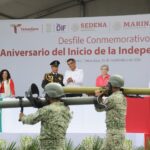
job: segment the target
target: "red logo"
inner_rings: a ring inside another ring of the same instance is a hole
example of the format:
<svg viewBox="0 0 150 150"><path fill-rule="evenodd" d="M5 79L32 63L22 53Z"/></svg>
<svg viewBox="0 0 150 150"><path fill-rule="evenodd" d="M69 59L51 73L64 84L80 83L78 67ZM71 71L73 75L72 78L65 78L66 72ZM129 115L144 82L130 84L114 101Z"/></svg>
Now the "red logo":
<svg viewBox="0 0 150 150"><path fill-rule="evenodd" d="M13 31L16 35L18 32L26 33L35 32L39 32L40 30L40 28L38 27L29 26L20 24L11 24L12 29L13 27Z"/></svg>
<svg viewBox="0 0 150 150"><path fill-rule="evenodd" d="M13 27L13 30L15 34L17 34L18 28L21 27L22 24L12 24L11 27Z"/></svg>
<svg viewBox="0 0 150 150"><path fill-rule="evenodd" d="M107 28L107 23L105 22L87 22L85 23L81 23L80 25L82 30L94 30L102 28Z"/></svg>
<svg viewBox="0 0 150 150"><path fill-rule="evenodd" d="M123 23L123 27L126 28L130 28L137 27L135 28L139 27L141 28L142 27L150 27L150 21L149 20L146 20L142 21L126 21Z"/></svg>

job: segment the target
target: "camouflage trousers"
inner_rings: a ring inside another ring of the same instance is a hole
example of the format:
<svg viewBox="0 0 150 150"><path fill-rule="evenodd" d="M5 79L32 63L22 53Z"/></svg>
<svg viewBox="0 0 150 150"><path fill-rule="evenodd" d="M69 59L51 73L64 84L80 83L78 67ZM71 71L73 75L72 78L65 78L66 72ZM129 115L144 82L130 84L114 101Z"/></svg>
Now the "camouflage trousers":
<svg viewBox="0 0 150 150"><path fill-rule="evenodd" d="M65 145L65 140L40 140L40 150L64 150L65 148L64 149Z"/></svg>
<svg viewBox="0 0 150 150"><path fill-rule="evenodd" d="M106 139L105 139L103 144L101 150L127 150L125 146L125 134L124 136L125 131L123 130L108 130L106 135Z"/></svg>

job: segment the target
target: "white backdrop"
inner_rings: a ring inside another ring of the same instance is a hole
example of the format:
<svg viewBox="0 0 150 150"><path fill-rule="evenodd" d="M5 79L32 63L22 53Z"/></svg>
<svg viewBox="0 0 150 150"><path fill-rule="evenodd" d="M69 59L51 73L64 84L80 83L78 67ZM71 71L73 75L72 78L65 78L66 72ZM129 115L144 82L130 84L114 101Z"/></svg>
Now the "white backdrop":
<svg viewBox="0 0 150 150"><path fill-rule="evenodd" d="M78 67L84 69L84 86L94 86L96 77L100 74L100 66L107 63L110 67L110 74L120 74L124 76L125 80L125 86L132 87L147 87L148 85L150 73L149 69L150 59L150 15L134 15L132 16L102 17L73 18L61 19L18 20L8 20L0 21L0 70L5 68L9 70L15 83L16 91L16 95L24 95L24 92L28 89L30 84L34 82L39 86L42 94L41 82L45 73L50 71L49 63L57 58L61 63L59 70L60 73L64 74L65 70L68 69L66 62L67 58L76 58ZM105 133L105 113L97 113L92 106L71 106L71 109L74 113L71 123L68 130L69 133ZM19 109L5 109L3 112L3 132L15 133L18 132L39 132L40 124L33 126L25 125L23 126L18 120ZM27 114L35 111L37 109L29 108L25 108L25 113Z"/></svg>

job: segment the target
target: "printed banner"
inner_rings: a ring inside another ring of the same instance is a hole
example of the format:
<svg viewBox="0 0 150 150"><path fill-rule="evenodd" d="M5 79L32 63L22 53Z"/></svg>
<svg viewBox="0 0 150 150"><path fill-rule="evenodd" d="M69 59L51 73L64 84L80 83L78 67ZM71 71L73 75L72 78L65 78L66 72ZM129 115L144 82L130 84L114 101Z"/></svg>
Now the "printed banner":
<svg viewBox="0 0 150 150"><path fill-rule="evenodd" d="M75 58L77 61L77 66L84 70L84 86L95 86L96 78L100 73L100 66L104 64L108 64L110 68L109 74L119 74L125 77L125 87L147 87L150 80L150 71L149 67L150 61L150 14L145 15L140 15L105 17L88 17L82 18L44 19L22 20L4 20L0 21L0 70L5 68L9 70L14 81L17 96L24 96L25 91L27 91L31 83L36 83L39 87L42 96L43 89L41 87L41 83L45 73L50 72L50 62L54 60L59 60L61 63L58 71L63 74L68 68L66 61L69 58ZM73 118L69 127L68 132L93 133L102 133L106 131L105 122L105 113L99 113L95 111L94 106L71 106L71 110L73 111ZM3 119L2 124L3 132L40 132L40 125L32 126L22 125L18 120L18 116L20 109L3 109ZM29 108L25 109L26 115L37 110L35 109Z"/></svg>

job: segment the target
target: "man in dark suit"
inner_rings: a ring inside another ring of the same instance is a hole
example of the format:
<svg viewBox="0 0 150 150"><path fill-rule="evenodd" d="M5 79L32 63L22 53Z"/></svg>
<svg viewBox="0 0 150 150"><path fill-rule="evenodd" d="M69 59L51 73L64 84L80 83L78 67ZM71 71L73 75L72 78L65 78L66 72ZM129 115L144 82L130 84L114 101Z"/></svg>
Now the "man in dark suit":
<svg viewBox="0 0 150 150"><path fill-rule="evenodd" d="M55 60L50 63L51 67L51 72L50 73L46 73L44 76L44 78L42 82L42 85L41 85L43 89L45 86L46 85L49 83L54 82L58 83L63 86L64 86L63 81L63 75L58 73L58 69L60 62L57 60Z"/></svg>

